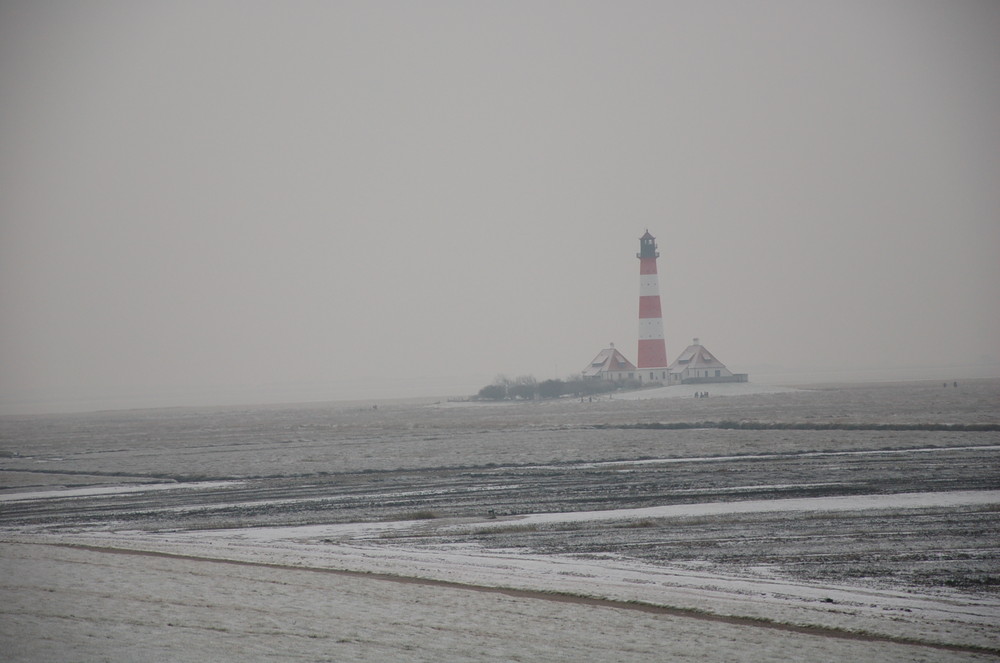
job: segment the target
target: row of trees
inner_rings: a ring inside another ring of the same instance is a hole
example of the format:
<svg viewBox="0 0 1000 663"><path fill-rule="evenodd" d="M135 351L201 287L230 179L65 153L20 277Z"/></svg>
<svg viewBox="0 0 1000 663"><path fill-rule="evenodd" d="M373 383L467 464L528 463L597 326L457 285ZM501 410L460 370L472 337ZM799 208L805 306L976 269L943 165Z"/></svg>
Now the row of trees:
<svg viewBox="0 0 1000 663"><path fill-rule="evenodd" d="M612 381L575 376L566 380L552 379L539 382L531 375L522 376L512 379L500 374L493 383L479 390L477 398L483 400L526 400L559 398L565 396L584 397L624 389L638 389L643 385L638 381Z"/></svg>

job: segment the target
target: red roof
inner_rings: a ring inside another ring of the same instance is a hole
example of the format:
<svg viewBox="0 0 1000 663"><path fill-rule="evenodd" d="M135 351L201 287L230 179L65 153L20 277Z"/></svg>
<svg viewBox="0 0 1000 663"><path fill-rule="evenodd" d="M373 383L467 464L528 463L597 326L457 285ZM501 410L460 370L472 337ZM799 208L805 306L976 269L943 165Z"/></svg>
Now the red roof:
<svg viewBox="0 0 1000 663"><path fill-rule="evenodd" d="M725 365L717 359L703 346L696 341L694 344L688 346L675 360L669 367L672 372L678 372L682 371L686 368L697 368L704 369L715 368L726 369Z"/></svg>
<svg viewBox="0 0 1000 663"><path fill-rule="evenodd" d="M593 377L605 372L614 371L633 371L637 370L635 366L623 356L621 352L612 346L601 351L581 374L586 377Z"/></svg>

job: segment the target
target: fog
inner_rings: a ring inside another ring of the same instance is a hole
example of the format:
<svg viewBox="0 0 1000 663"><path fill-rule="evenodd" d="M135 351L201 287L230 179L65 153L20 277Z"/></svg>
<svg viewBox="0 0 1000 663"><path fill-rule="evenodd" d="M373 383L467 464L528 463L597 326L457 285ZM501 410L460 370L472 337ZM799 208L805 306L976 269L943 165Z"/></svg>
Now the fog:
<svg viewBox="0 0 1000 663"><path fill-rule="evenodd" d="M670 361L696 336L732 369L756 378L1000 376L1000 6L993 2L445 2L4 2L0 7L0 412L470 394L499 374L562 378L579 371L610 341L636 361L639 238L647 229L657 238L667 351Z"/></svg>

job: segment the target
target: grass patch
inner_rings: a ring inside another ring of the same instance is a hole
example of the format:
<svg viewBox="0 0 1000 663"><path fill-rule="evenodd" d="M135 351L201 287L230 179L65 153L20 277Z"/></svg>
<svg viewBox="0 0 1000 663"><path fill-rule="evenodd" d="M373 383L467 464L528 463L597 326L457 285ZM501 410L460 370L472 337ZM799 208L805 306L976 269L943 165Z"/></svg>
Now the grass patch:
<svg viewBox="0 0 1000 663"><path fill-rule="evenodd" d="M419 510L395 515L384 519L388 521L401 521L424 520L431 520L439 517L436 512L429 510Z"/></svg>
<svg viewBox="0 0 1000 663"><path fill-rule="evenodd" d="M539 526L536 524L516 524L512 525L490 527L486 527L473 531L473 535L478 536L485 536L502 534L530 533L539 531Z"/></svg>

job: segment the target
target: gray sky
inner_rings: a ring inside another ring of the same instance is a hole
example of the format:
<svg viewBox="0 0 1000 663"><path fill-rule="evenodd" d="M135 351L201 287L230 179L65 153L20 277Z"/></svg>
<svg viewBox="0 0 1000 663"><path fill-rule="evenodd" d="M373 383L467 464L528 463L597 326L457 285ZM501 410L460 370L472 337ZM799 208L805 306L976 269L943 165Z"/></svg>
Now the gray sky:
<svg viewBox="0 0 1000 663"><path fill-rule="evenodd" d="M127 2L3 2L0 10L0 408L21 409L472 393L499 373L561 378L580 370L611 340L635 361L639 236L648 228L658 239L668 358L672 359L696 336L735 371L769 372L971 365L1000 354L1000 3L903 0L811 2Z"/></svg>

